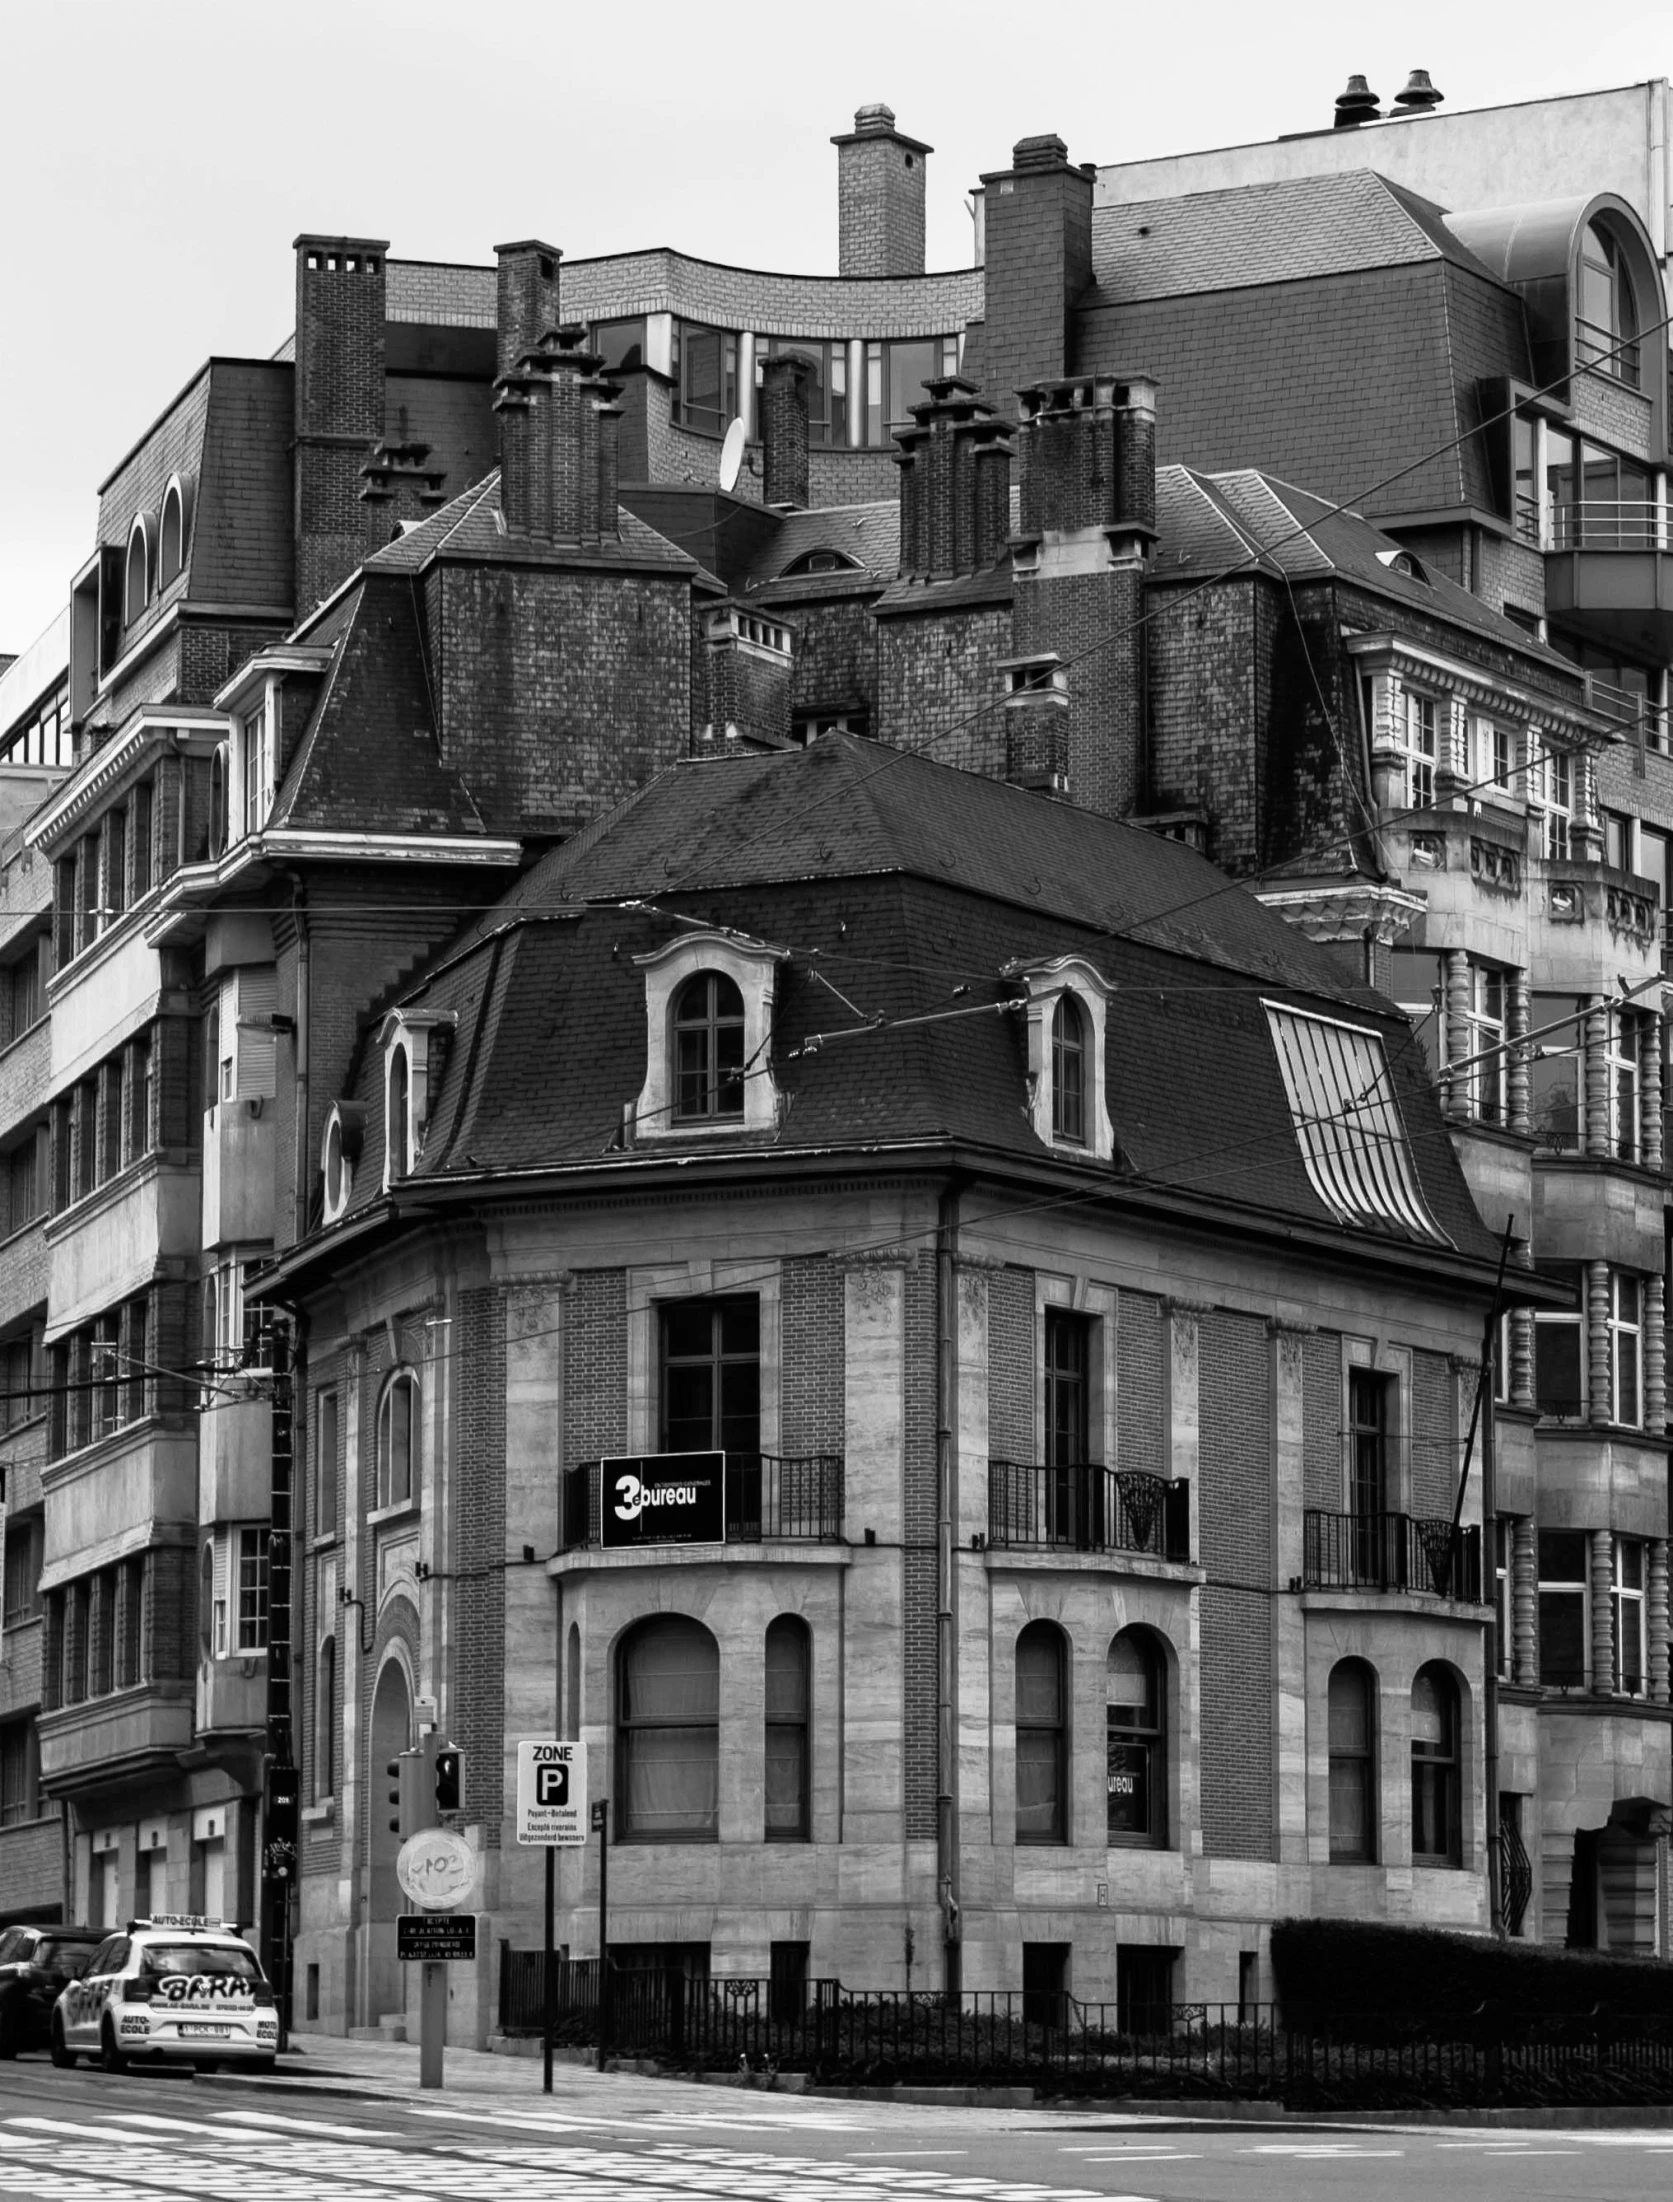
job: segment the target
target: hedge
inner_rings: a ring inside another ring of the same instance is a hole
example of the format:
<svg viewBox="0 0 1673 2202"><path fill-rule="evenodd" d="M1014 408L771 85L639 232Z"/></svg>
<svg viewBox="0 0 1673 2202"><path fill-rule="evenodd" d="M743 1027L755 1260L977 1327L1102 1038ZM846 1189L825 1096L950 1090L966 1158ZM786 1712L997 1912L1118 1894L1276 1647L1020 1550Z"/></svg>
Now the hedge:
<svg viewBox="0 0 1673 2202"><path fill-rule="evenodd" d="M1597 2008L1614 2021L1673 2017L1673 1964L1661 1960L1602 1952L1573 1951L1429 1928L1313 1919L1289 1919L1276 1922L1271 1935L1271 1955L1279 2005L1289 2026L1328 2022L1338 2027L1360 2015L1423 2021L1463 2019L1481 2009L1528 2016L1587 2015Z"/></svg>

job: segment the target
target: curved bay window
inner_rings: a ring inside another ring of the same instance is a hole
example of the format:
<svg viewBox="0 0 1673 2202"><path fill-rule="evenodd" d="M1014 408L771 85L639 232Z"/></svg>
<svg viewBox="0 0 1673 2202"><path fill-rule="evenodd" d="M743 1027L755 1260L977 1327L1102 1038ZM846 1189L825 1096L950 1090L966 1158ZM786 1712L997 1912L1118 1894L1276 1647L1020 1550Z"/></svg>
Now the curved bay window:
<svg viewBox="0 0 1673 2202"><path fill-rule="evenodd" d="M1455 1866L1461 1862L1459 1708L1457 1686L1446 1668L1432 1662L1418 1671L1411 1694L1412 1820L1412 1850L1414 1863Z"/></svg>
<svg viewBox="0 0 1673 2202"><path fill-rule="evenodd" d="M768 1626L765 1643L765 1680L764 1831L767 1841L807 1840L809 1833L810 1759L810 1639L806 1624L797 1618L782 1615Z"/></svg>
<svg viewBox="0 0 1673 2202"><path fill-rule="evenodd" d="M1576 322L1576 364L1590 366L1635 389L1640 386L1641 374L1638 307L1632 280L1620 244L1608 229L1595 222L1587 224L1581 243Z"/></svg>
<svg viewBox="0 0 1673 2202"><path fill-rule="evenodd" d="M639 1623L626 1636L619 1652L617 1751L618 1835L625 1841L714 1841L718 1839L718 1646L709 1631L690 1618L665 1614Z"/></svg>
<svg viewBox="0 0 1673 2202"><path fill-rule="evenodd" d="M377 1505L383 1507L407 1504L415 1498L417 1486L415 1466L420 1396L417 1377L411 1370L398 1370L388 1381L379 1404L377 1428Z"/></svg>
<svg viewBox="0 0 1673 2202"><path fill-rule="evenodd" d="M677 1122L709 1121L741 1118L744 1112L744 1004L738 985L721 972L699 972L683 984L673 1007L674 1068L674 1117Z"/></svg>
<svg viewBox="0 0 1673 2202"><path fill-rule="evenodd" d="M1067 1840L1066 1661L1063 1634L1054 1624L1042 1621L1028 1624L1018 1638L1016 1656L1016 1840L1019 1844L1062 1843Z"/></svg>
<svg viewBox="0 0 1673 2202"><path fill-rule="evenodd" d="M1054 1139L1081 1146L1086 1143L1087 1102L1086 1089L1087 1053L1085 1015L1075 997L1066 993L1058 999L1052 1018L1052 1129Z"/></svg>
<svg viewBox="0 0 1673 2202"><path fill-rule="evenodd" d="M1128 1629L1118 1634L1109 1646L1106 1680L1107 1836L1110 1845L1159 1846L1166 1841L1166 1807L1163 1661L1157 1648L1142 1630Z"/></svg>
<svg viewBox="0 0 1673 2202"><path fill-rule="evenodd" d="M1369 1667L1355 1658L1340 1661L1329 1674L1328 1693L1329 1844L1332 1862L1368 1862L1375 1857L1373 1722L1374 1682Z"/></svg>

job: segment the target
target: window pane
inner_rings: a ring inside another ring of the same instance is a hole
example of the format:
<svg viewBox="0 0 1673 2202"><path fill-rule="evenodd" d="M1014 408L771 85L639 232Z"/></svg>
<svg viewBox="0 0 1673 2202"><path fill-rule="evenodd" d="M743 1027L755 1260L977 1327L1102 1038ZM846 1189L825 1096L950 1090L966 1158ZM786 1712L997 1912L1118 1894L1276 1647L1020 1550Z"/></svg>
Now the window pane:
<svg viewBox="0 0 1673 2202"><path fill-rule="evenodd" d="M1580 1592L1540 1590L1538 1598L1541 1682L1556 1687L1579 1687L1585 1682L1587 1663L1584 1598Z"/></svg>
<svg viewBox="0 0 1673 2202"><path fill-rule="evenodd" d="M1107 1831L1111 1836L1144 1835L1151 1833L1152 1745L1145 1741L1111 1732L1107 1741ZM1111 1707L1111 1721L1113 1726L1116 1709Z"/></svg>
<svg viewBox="0 0 1673 2202"><path fill-rule="evenodd" d="M1329 1741L1332 1752L1363 1753L1369 1749L1370 1731L1368 1693L1363 1675L1353 1666L1339 1665L1330 1676L1328 1691Z"/></svg>
<svg viewBox="0 0 1673 2202"><path fill-rule="evenodd" d="M1541 1318L1535 1323L1535 1380L1536 1400L1541 1413L1575 1419L1582 1415L1584 1407L1580 1322L1557 1321Z"/></svg>
<svg viewBox="0 0 1673 2202"><path fill-rule="evenodd" d="M1026 1632L1019 1641L1017 1672L1017 1716L1020 1721L1056 1724L1061 1721L1061 1661L1054 1633L1047 1630L1037 1634Z"/></svg>
<svg viewBox="0 0 1673 2202"><path fill-rule="evenodd" d="M1049 1729L1019 1729L1017 1736L1017 1798L1016 1829L1018 1837L1054 1837L1060 1829L1058 1782L1059 1756L1057 1732Z"/></svg>
<svg viewBox="0 0 1673 2202"><path fill-rule="evenodd" d="M718 1828L718 1757L714 1731L696 1727L635 1727L623 1737L627 1831L641 1835L705 1833Z"/></svg>
<svg viewBox="0 0 1673 2202"><path fill-rule="evenodd" d="M712 1721L718 1717L718 1652L713 1637L697 1623L673 1619L644 1629L632 1640L623 1665L623 1717L631 1722Z"/></svg>

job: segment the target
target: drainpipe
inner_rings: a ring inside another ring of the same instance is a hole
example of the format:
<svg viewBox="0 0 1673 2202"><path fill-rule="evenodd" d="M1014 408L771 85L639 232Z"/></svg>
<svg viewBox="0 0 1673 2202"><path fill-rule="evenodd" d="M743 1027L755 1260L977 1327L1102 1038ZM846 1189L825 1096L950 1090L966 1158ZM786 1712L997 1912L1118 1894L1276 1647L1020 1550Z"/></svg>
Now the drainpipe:
<svg viewBox="0 0 1673 2202"><path fill-rule="evenodd" d="M296 926L298 946L293 1047L294 1123L293 1188L293 1245L306 1237L310 1173L308 1152L311 979L310 940L306 909L306 891L302 879L293 873L291 879L293 920Z"/></svg>
<svg viewBox="0 0 1673 2202"><path fill-rule="evenodd" d="M937 1346L937 1569L937 1881L944 1936L944 1987L951 1990L959 1978L960 1910L955 1808L956 1754L956 1635L954 1623L954 1486L956 1474L956 1262L959 1226L959 1191L954 1180L940 1196L937 1233L936 1298Z"/></svg>

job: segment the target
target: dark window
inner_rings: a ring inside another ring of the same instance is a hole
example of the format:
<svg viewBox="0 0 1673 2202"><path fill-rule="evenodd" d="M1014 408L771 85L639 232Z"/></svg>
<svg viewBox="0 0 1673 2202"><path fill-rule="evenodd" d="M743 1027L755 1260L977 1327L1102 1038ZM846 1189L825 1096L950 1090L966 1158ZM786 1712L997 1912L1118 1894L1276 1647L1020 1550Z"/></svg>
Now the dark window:
<svg viewBox="0 0 1673 2202"><path fill-rule="evenodd" d="M1441 1014L1444 998L1440 955L1434 950L1394 949L1391 953L1390 993L1409 1019L1432 1079L1438 1078L1442 1065L1443 1054Z"/></svg>
<svg viewBox="0 0 1673 2202"><path fill-rule="evenodd" d="M674 1117L681 1121L741 1118L744 1112L744 1007L741 993L734 981L719 972L704 972L684 982L675 1001L673 1023L675 1086Z"/></svg>
<svg viewBox="0 0 1673 2202"><path fill-rule="evenodd" d="M38 1582L40 1570L40 1547L34 1522L27 1517L11 1521L7 1526L4 1554L3 1601L3 1625L8 1626L34 1618L41 1610Z"/></svg>
<svg viewBox="0 0 1673 2202"><path fill-rule="evenodd" d="M1538 1536L1538 1604L1540 1681L1548 1687L1581 1689L1587 1684L1589 1667L1589 1540L1585 1531L1539 1531Z"/></svg>
<svg viewBox="0 0 1673 2202"><path fill-rule="evenodd" d="M392 1377L384 1392L379 1409L377 1467L377 1505L382 1506L406 1504L413 1498L415 1486L414 1463L419 1397L417 1378L409 1371L399 1371Z"/></svg>
<svg viewBox="0 0 1673 2202"><path fill-rule="evenodd" d="M1389 1509L1390 1457L1390 1431L1393 1379L1375 1372L1357 1368L1349 1370L1348 1393L1349 1423L1349 1507L1356 1543L1356 1561L1362 1581L1374 1583L1381 1579L1383 1533L1379 1518Z"/></svg>
<svg viewBox="0 0 1673 2202"><path fill-rule="evenodd" d="M1107 1761L1107 1832L1111 1845L1159 1845L1166 1840L1166 1787L1163 1712L1163 1661L1143 1632L1128 1628L1114 1637L1108 1653L1106 1692Z"/></svg>
<svg viewBox="0 0 1673 2202"><path fill-rule="evenodd" d="M1087 1462L1089 1455L1089 1354L1091 1327L1089 1319L1055 1308L1045 1310L1045 1438L1048 1466L1068 1467Z"/></svg>
<svg viewBox="0 0 1673 2202"><path fill-rule="evenodd" d="M1534 1324L1535 1400L1542 1414L1566 1420L1583 1420L1587 1410L1584 1343L1581 1308L1584 1303L1583 1272L1577 1264L1536 1263L1540 1275L1576 1294L1577 1306L1567 1310L1536 1310Z"/></svg>
<svg viewBox="0 0 1673 2202"><path fill-rule="evenodd" d="M1412 1846L1414 1862L1455 1865L1461 1862L1459 1767L1459 1712L1456 1685L1444 1667L1432 1663L1419 1670L1412 1687Z"/></svg>
<svg viewBox="0 0 1673 2202"><path fill-rule="evenodd" d="M1584 1000L1573 995L1536 992L1531 996L1530 1029L1539 1035L1530 1067L1531 1128L1538 1145L1561 1152L1579 1151L1584 1048Z"/></svg>
<svg viewBox="0 0 1673 2202"><path fill-rule="evenodd" d="M633 370L643 366L646 329L644 316L594 323L591 333L591 348L602 358L605 372Z"/></svg>
<svg viewBox="0 0 1673 2202"><path fill-rule="evenodd" d="M694 1620L668 1614L641 1623L625 1637L619 1658L618 1831L623 1840L716 1840L718 1835L718 1648L712 1635Z"/></svg>
<svg viewBox="0 0 1673 2202"><path fill-rule="evenodd" d="M1166 1947L1117 1944L1117 2021L1120 2032L1130 2035L1166 2035L1172 2031L1172 1993L1177 1951Z"/></svg>
<svg viewBox="0 0 1673 2202"><path fill-rule="evenodd" d="M809 442L819 446L846 446L849 436L848 379L848 352L846 342L795 338L777 338L765 341L759 348L758 358L792 353L806 361L809 370L803 384L808 410ZM803 566L801 570L832 570ZM762 379L757 367L757 383Z"/></svg>
<svg viewBox="0 0 1673 2202"><path fill-rule="evenodd" d="M1373 1677L1363 1662L1352 1659L1339 1662L1331 1671L1328 1687L1329 1820L1330 1857L1334 1861L1367 1861L1375 1856Z"/></svg>
<svg viewBox="0 0 1673 2202"><path fill-rule="evenodd" d="M773 1941L770 1945L770 2018L774 2024L796 2024L806 2013L809 1945L806 1941Z"/></svg>
<svg viewBox="0 0 1673 2202"><path fill-rule="evenodd" d="M1633 388L1640 387L1639 317L1633 283L1619 243L1610 231L1597 223L1589 223L1583 234L1580 257L1576 327L1576 362L1591 366Z"/></svg>
<svg viewBox="0 0 1673 2202"><path fill-rule="evenodd" d="M760 1331L758 1298L752 1295L725 1299L664 1303L660 1310L661 1374L661 1450L668 1452L721 1451L756 1455L760 1449Z"/></svg>
<svg viewBox="0 0 1673 2202"><path fill-rule="evenodd" d="M765 1834L767 1841L805 1840L809 1833L810 1751L810 1643L807 1625L794 1617L778 1617L767 1628L765 1648Z"/></svg>
<svg viewBox="0 0 1673 2202"><path fill-rule="evenodd" d="M338 1453L338 1395L334 1390L316 1394L314 1441L313 1518L309 1526L312 1537L334 1535L337 1523Z"/></svg>
<svg viewBox="0 0 1673 2202"><path fill-rule="evenodd" d="M1018 1638L1016 1656L1016 1839L1018 1843L1061 1843L1067 1841L1067 1739L1064 1640L1056 1625L1044 1621L1029 1624Z"/></svg>
<svg viewBox="0 0 1673 2202"><path fill-rule="evenodd" d="M675 377L678 389L679 418L685 426L714 435L723 434L737 413L737 337L733 333L680 322L676 326L677 357Z"/></svg>
<svg viewBox="0 0 1673 2202"><path fill-rule="evenodd" d="M1085 1145L1087 1136L1087 1080L1088 1058L1085 1014L1079 1002L1067 992L1058 999L1052 1018L1052 1137L1067 1143Z"/></svg>
<svg viewBox="0 0 1673 2202"><path fill-rule="evenodd" d="M8 1722L0 1730L0 1825L9 1825L36 1818L39 1814L37 1749L33 1720Z"/></svg>
<svg viewBox="0 0 1673 2202"><path fill-rule="evenodd" d="M388 1172L391 1179L406 1176L410 1170L410 1081L406 1050L398 1045L392 1049L387 1078L387 1142Z"/></svg>
<svg viewBox="0 0 1673 2202"><path fill-rule="evenodd" d="M1061 2029L1067 2024L1068 1982L1071 1945L1064 1943L1024 1942L1022 1946L1023 2016L1024 2024L1050 2029Z"/></svg>
<svg viewBox="0 0 1673 2202"><path fill-rule="evenodd" d="M336 1793L336 1649L334 1637L327 1637L321 1645L315 1673L315 1727L314 1794L317 1799L332 1798Z"/></svg>

